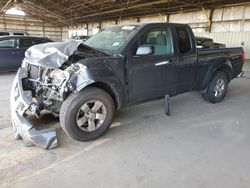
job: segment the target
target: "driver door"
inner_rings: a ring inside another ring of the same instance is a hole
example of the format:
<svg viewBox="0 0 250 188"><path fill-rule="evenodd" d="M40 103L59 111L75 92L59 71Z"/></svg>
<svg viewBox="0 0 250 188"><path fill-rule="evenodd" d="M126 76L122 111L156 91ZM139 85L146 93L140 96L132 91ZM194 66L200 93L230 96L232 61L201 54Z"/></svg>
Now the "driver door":
<svg viewBox="0 0 250 188"><path fill-rule="evenodd" d="M177 61L173 51L172 36L169 28L163 27L155 28L146 30L143 35L136 40L134 45L137 50L139 46L143 46L148 45L152 46L152 53L147 55L136 55L136 50L128 59L128 70L127 74L128 78L128 91L129 103L135 103L146 100L162 97L167 94L171 95L175 92L176 88L177 65L176 62Z"/></svg>

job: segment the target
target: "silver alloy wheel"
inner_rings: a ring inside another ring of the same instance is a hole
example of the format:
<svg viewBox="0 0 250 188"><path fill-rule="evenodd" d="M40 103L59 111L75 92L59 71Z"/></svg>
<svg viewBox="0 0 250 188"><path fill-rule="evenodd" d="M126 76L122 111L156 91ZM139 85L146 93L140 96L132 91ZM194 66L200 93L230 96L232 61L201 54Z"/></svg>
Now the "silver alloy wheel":
<svg viewBox="0 0 250 188"><path fill-rule="evenodd" d="M80 109L79 109L76 117L76 121L79 128L87 132L91 132L96 130L97 129L102 125L106 118L106 108L104 104L100 101L96 100L92 100L83 104Z"/></svg>
<svg viewBox="0 0 250 188"><path fill-rule="evenodd" d="M222 79L218 79L216 82L216 84L214 88L214 93L215 97L220 97L223 93L225 89L225 81Z"/></svg>

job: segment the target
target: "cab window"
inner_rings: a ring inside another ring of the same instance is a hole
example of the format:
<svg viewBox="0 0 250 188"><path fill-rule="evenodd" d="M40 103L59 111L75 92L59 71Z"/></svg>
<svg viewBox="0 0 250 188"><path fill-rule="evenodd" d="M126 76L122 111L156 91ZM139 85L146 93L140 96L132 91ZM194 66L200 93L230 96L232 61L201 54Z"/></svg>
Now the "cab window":
<svg viewBox="0 0 250 188"><path fill-rule="evenodd" d="M179 51L181 54L185 54L190 52L192 48L191 49L191 44L188 30L186 29L188 28L182 27L178 27L176 28L178 41Z"/></svg>
<svg viewBox="0 0 250 188"><path fill-rule="evenodd" d="M0 48L16 48L17 46L17 44L16 39L8 39L4 40L1 40L0 43Z"/></svg>
<svg viewBox="0 0 250 188"><path fill-rule="evenodd" d="M9 32L0 32L0 36L6 36L10 35Z"/></svg>
<svg viewBox="0 0 250 188"><path fill-rule="evenodd" d="M19 41L19 48L28 48L34 45L39 44L44 42L40 39L34 39L24 38L20 38Z"/></svg>
<svg viewBox="0 0 250 188"><path fill-rule="evenodd" d="M172 48L170 34L169 30L161 29L156 29L149 31L146 33L140 38L138 46L143 45L152 45L154 49L154 53L151 55L168 55L172 54Z"/></svg>

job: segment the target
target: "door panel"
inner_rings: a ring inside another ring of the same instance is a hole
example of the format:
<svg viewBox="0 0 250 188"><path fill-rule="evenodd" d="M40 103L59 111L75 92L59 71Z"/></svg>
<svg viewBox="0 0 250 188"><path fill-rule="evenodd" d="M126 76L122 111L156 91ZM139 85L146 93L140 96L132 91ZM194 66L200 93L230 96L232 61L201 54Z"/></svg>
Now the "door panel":
<svg viewBox="0 0 250 188"><path fill-rule="evenodd" d="M144 31L146 32L134 43L137 47L145 45L149 45L153 47L153 54L144 56L138 56L134 55L127 59L128 65L127 71L128 83L128 92L129 104L134 103L155 98L161 97L167 94L174 94L176 87L177 64L177 60L173 53L172 40L170 30L167 28L155 28Z"/></svg>
<svg viewBox="0 0 250 188"><path fill-rule="evenodd" d="M128 72L129 98L130 102L137 102L149 99L161 97L167 94L173 94L175 90L176 86L176 58L157 56L159 57L151 57L145 57L131 58L130 63L134 65L130 67Z"/></svg>
<svg viewBox="0 0 250 188"><path fill-rule="evenodd" d="M197 60L196 47L192 45L196 42L191 40L193 39L192 34L193 35L191 31L186 27L177 27L176 30L176 35L178 43L178 55L179 53L178 60L178 67L177 65L178 73L178 86L177 93L184 93L184 92L192 90L194 86L194 84L196 73Z"/></svg>
<svg viewBox="0 0 250 188"><path fill-rule="evenodd" d="M0 49L0 71L5 71L12 70L12 55L11 53L12 49Z"/></svg>
<svg viewBox="0 0 250 188"><path fill-rule="evenodd" d="M17 70L21 65L24 58L26 49L22 49L24 48L20 49L16 48L17 49L13 49L11 52L12 58L11 67L12 65L12 70Z"/></svg>
<svg viewBox="0 0 250 188"><path fill-rule="evenodd" d="M24 57L25 49L0 49L0 71L8 71L17 70L21 65L22 61Z"/></svg>
<svg viewBox="0 0 250 188"><path fill-rule="evenodd" d="M196 72L196 66L197 58L196 54L192 54L194 55L182 56L181 55L178 59L178 88L177 93L181 93L192 90L194 84Z"/></svg>
<svg viewBox="0 0 250 188"><path fill-rule="evenodd" d="M24 50L16 48L18 47L18 39L14 38L8 38L6 39L2 39L0 42L0 70L3 71L17 70L19 66L20 67L22 59L24 56Z"/></svg>

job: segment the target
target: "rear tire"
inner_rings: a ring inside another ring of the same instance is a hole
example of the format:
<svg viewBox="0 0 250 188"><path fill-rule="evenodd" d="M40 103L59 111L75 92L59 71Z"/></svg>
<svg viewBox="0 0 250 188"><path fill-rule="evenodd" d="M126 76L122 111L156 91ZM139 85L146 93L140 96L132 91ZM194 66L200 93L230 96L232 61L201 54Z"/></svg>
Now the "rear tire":
<svg viewBox="0 0 250 188"><path fill-rule="evenodd" d="M89 87L77 93L72 93L63 103L60 112L60 122L63 129L66 133L74 139L81 141L88 141L99 137L105 133L109 128L112 122L115 112L115 107L114 102L110 95L103 90L95 87Z"/></svg>
<svg viewBox="0 0 250 188"><path fill-rule="evenodd" d="M227 92L228 86L228 79L226 73L222 72L216 72L215 76L213 78L210 82L207 89L206 93L202 93L203 99L211 103L214 103L221 102L224 98Z"/></svg>

